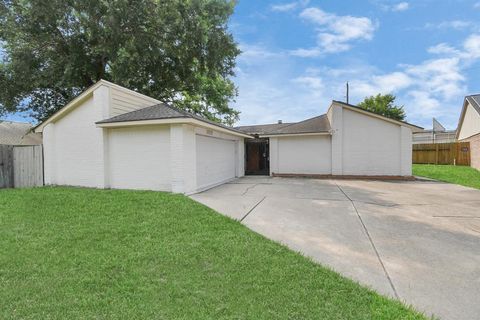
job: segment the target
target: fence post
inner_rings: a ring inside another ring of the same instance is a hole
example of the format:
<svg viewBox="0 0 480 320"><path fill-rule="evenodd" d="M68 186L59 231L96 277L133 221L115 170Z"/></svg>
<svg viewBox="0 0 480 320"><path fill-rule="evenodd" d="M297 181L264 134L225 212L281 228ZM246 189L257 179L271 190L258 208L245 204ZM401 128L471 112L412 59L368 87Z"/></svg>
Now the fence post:
<svg viewBox="0 0 480 320"><path fill-rule="evenodd" d="M435 164L438 165L439 151L439 146L440 145L436 144L435 160Z"/></svg>

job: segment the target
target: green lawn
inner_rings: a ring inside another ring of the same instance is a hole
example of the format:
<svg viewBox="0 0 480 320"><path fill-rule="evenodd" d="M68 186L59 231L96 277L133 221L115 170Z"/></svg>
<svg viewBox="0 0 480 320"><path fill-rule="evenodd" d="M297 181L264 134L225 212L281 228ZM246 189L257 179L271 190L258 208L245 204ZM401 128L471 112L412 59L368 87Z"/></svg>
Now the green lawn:
<svg viewBox="0 0 480 320"><path fill-rule="evenodd" d="M268 240L233 221L184 196L164 193L45 187L34 189L0 190L0 319L424 319L424 317L399 302L388 299L345 278L278 244Z"/></svg>
<svg viewBox="0 0 480 320"><path fill-rule="evenodd" d="M417 176L421 176L452 183L475 188L480 189L480 171L473 168L464 166L442 165L431 165L413 164L413 174Z"/></svg>

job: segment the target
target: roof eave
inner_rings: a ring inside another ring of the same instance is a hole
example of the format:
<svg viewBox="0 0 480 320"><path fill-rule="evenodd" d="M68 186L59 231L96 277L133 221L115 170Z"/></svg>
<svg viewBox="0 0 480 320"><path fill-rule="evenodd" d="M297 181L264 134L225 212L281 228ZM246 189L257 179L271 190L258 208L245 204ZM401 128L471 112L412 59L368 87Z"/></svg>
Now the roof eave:
<svg viewBox="0 0 480 320"><path fill-rule="evenodd" d="M178 117L176 118L159 119L139 120L129 121L107 122L97 122L96 126L100 128L117 128L137 126L162 125L175 124L189 124L214 130L245 138L252 138L253 136L227 128L208 123L194 118L186 117Z"/></svg>
<svg viewBox="0 0 480 320"><path fill-rule="evenodd" d="M289 133L275 133L265 134L261 134L257 135L261 138L274 137L278 137L297 136L321 136L332 135L331 131L324 131L320 132L309 132Z"/></svg>

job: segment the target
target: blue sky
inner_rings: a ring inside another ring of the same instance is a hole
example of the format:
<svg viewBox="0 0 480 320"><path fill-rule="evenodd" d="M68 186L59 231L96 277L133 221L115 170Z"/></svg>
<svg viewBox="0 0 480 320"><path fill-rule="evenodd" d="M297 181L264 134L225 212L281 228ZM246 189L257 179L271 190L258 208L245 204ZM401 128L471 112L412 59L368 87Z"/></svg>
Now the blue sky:
<svg viewBox="0 0 480 320"><path fill-rule="evenodd" d="M230 24L230 29L243 52L238 61L235 81L239 89L236 106L241 112L240 124L270 123L281 119L285 121L297 121L323 113L327 110L332 99L345 100L345 82L350 82L350 103L358 103L366 96L378 93L394 93L397 97L397 102L405 106L408 121L426 127L431 127L431 118L436 117L448 128L455 128L457 123L464 96L480 92L480 1L427 0L399 1L368 0L364 1L317 1L313 0L283 1L254 1L240 0Z"/></svg>
<svg viewBox="0 0 480 320"><path fill-rule="evenodd" d="M436 117L448 128L455 128L464 96L480 92L480 0L441 0L389 1L385 0L343 1L288 0L282 1L250 0L239 0L234 14L230 22L230 29L243 52L238 59L235 80L240 93L234 106L242 112L239 124L273 123L280 119L284 121L297 121L324 113L330 105L332 99L345 100L345 82L350 82L350 103L358 103L366 96L378 93L394 93L397 97L397 102L405 106L408 121L426 127L431 127L431 118ZM16 120L22 120L22 114L7 117Z"/></svg>

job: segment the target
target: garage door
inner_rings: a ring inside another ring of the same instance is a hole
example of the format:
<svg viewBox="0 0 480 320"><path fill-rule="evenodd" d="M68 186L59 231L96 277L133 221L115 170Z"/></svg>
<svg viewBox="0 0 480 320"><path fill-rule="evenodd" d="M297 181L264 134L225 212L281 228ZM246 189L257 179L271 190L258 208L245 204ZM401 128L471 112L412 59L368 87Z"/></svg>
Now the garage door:
<svg viewBox="0 0 480 320"><path fill-rule="evenodd" d="M196 138L196 161L197 183L197 189L201 189L224 182L235 177L236 166L235 155L235 141L197 135Z"/></svg>

